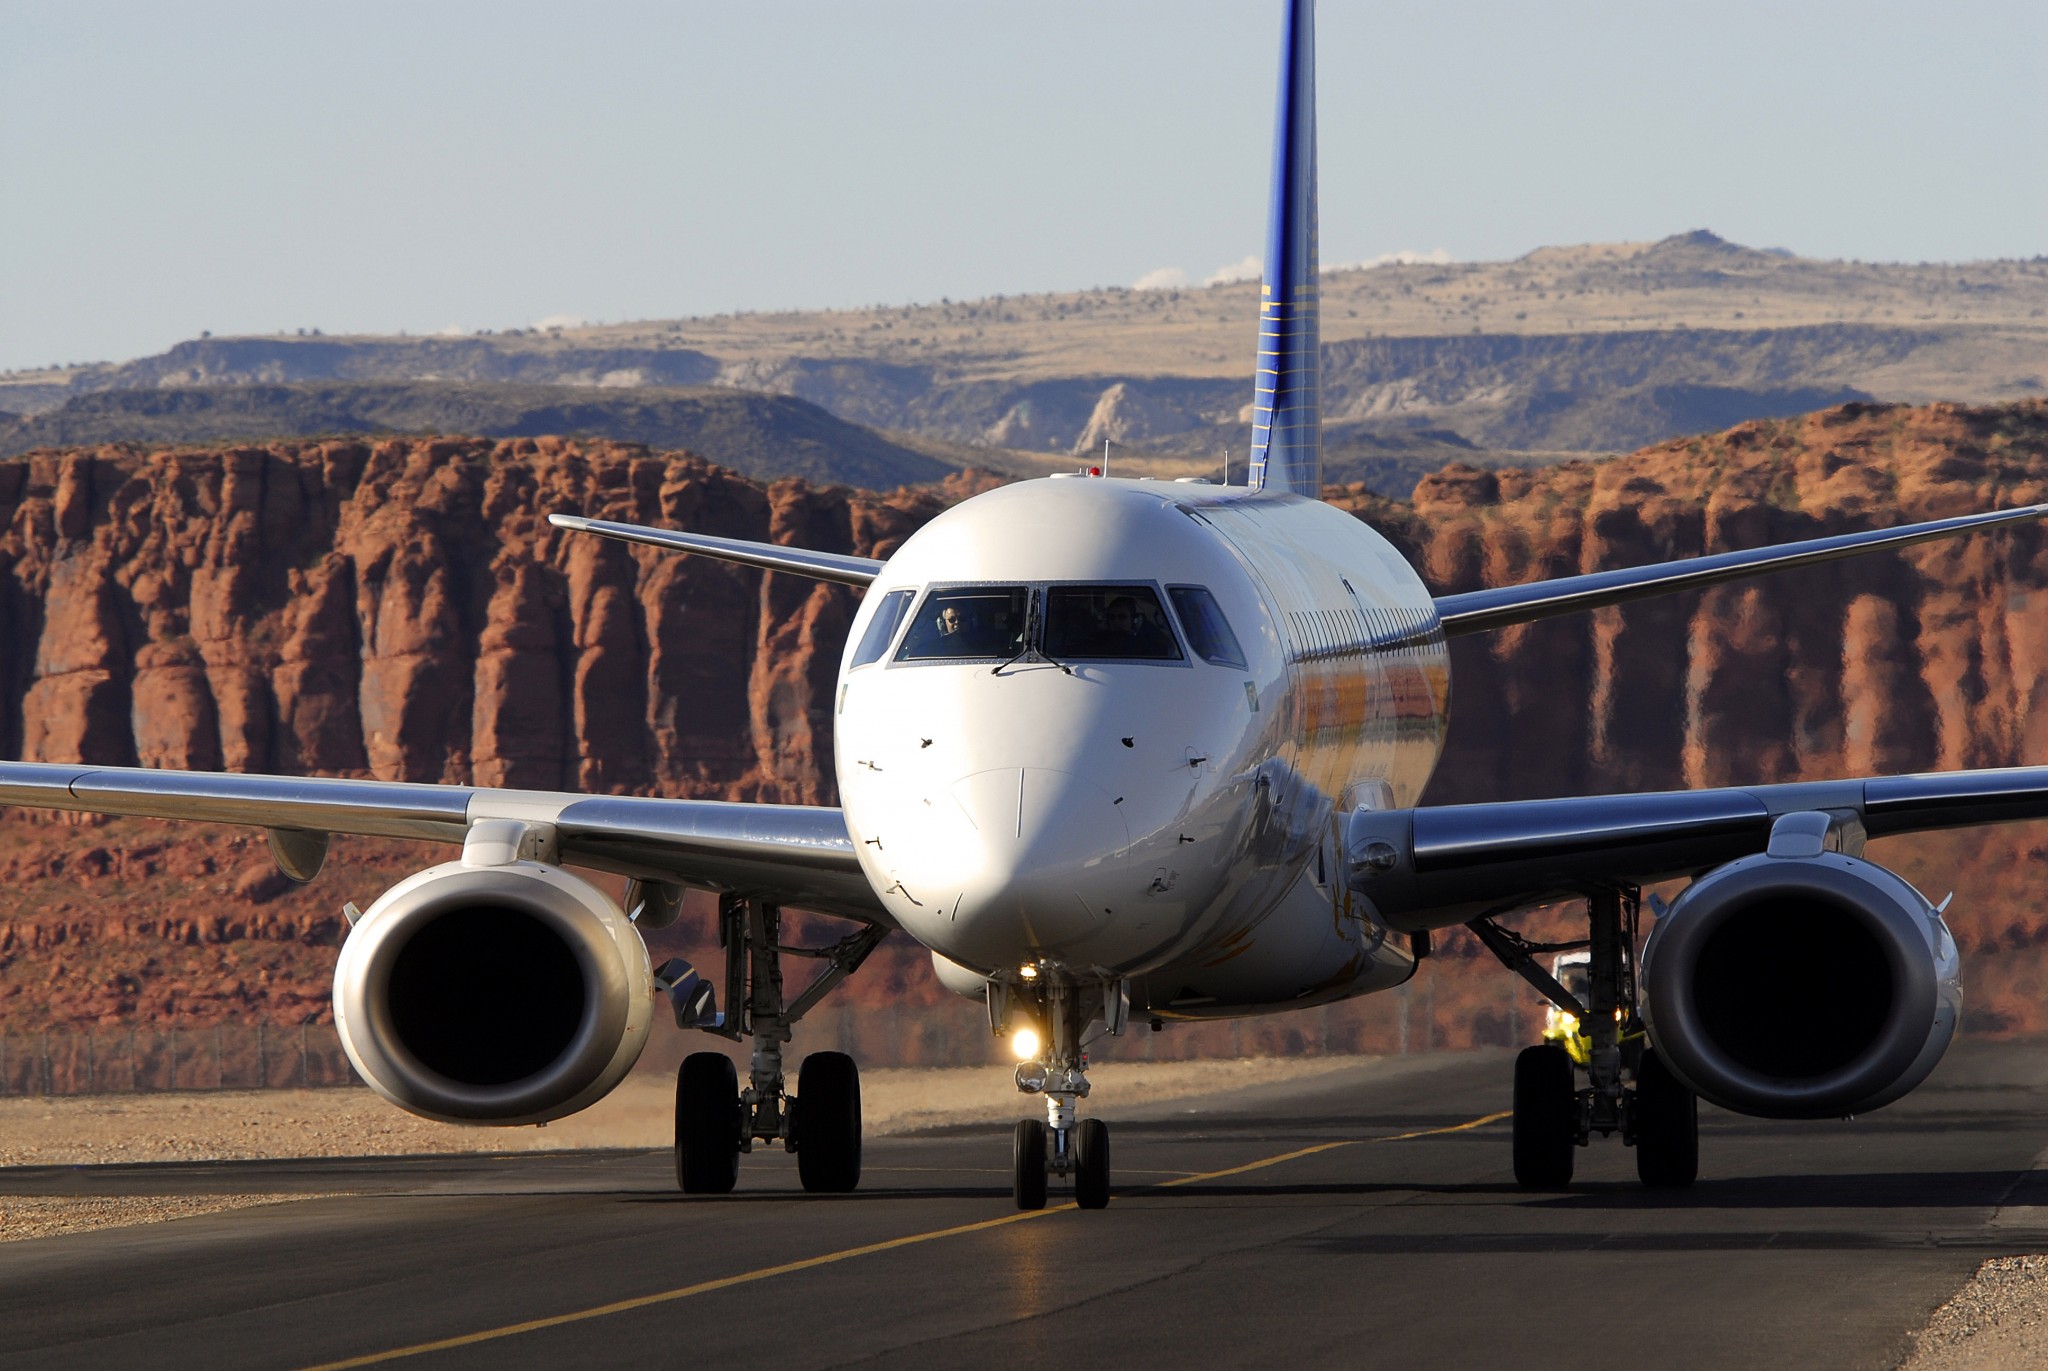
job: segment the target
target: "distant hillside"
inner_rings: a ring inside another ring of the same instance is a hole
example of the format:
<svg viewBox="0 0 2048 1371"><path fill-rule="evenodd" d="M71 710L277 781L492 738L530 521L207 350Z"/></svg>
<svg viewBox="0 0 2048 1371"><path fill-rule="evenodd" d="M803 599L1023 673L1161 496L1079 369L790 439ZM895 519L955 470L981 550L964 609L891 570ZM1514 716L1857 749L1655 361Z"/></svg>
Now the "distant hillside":
<svg viewBox="0 0 2048 1371"><path fill-rule="evenodd" d="M28 418L0 418L0 458L40 447L99 445L123 440L174 445L366 434L457 434L496 438L586 435L692 452L757 480L798 476L819 484L848 484L877 490L944 479L958 467L839 418L798 398L710 388L597 389L588 387L429 382L419 383L211 385L104 391L74 397L55 410Z"/></svg>
<svg viewBox="0 0 2048 1371"><path fill-rule="evenodd" d="M1445 441L1482 465L1525 465L1545 452L1605 453L1856 400L2002 402L2048 394L2048 258L1953 265L1828 262L1743 247L1700 230L1655 242L1542 249L1510 262L1401 264L1327 271L1322 312L1326 419L1378 480L1408 479L1387 454ZM580 431L665 444L690 440L618 426L648 388L702 386L796 397L915 448L922 442L1034 454L1040 466L1117 444L1150 475L1205 471L1248 445L1257 283L1168 290L1108 289L891 308L753 314L434 338L288 336L196 339L140 361L0 376L0 411L47 414L88 393L291 383L416 383L572 387L612 408L582 410Z"/></svg>
<svg viewBox="0 0 2048 1371"><path fill-rule="evenodd" d="M715 379L719 364L702 353L641 342L629 348L584 347L551 339L550 347L521 346L519 334L466 338L337 338L320 336L205 338L180 343L160 354L127 363L0 377L1 408L27 413L43 412L78 394L102 390L268 383L398 381L482 382L596 387L701 385Z"/></svg>

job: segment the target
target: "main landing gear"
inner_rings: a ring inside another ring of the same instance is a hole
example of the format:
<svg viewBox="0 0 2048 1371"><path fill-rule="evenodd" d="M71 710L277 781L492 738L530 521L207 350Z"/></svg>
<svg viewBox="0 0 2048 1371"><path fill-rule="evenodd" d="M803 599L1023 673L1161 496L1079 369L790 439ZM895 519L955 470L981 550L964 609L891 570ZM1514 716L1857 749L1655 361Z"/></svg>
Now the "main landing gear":
<svg viewBox="0 0 2048 1371"><path fill-rule="evenodd" d="M687 1194L723 1194L736 1186L740 1155L759 1142L778 1142L795 1155L805 1191L840 1194L857 1188L861 1170L862 1132L859 1075L852 1058L840 1052L812 1052L801 1062L795 1095L787 1093L782 1046L791 1041L793 1025L864 960L887 933L883 928L864 927L826 949L783 946L777 906L730 895L720 902L720 940L726 955L726 1003L735 1007L732 1014L717 1013L715 991L687 963L672 960L657 971L657 981L671 998L679 1025L715 1033L735 1041L752 1037L749 1083L742 1090L733 1060L719 1052L692 1053L680 1066L676 1091L675 1150L678 1185ZM784 954L820 958L829 963L823 973L795 1000L784 999L781 962Z"/></svg>
<svg viewBox="0 0 2048 1371"><path fill-rule="evenodd" d="M1513 1102L1513 1164L1517 1182L1525 1189L1560 1190L1571 1183L1577 1149L1588 1145L1592 1134L1621 1134L1624 1144L1635 1147L1639 1179L1648 1186L1667 1188L1691 1186L1698 1172L1697 1100L1648 1046L1639 1011L1636 960L1639 892L1634 886L1594 891L1588 900L1589 938L1583 943L1544 945L1530 943L1486 917L1467 925L1495 955L1571 1017L1574 1049L1552 1042L1524 1049L1516 1060ZM1585 1003L1536 963L1535 954L1583 947L1589 950ZM1578 1086L1578 1068L1583 1067L1588 1085Z"/></svg>
<svg viewBox="0 0 2048 1371"><path fill-rule="evenodd" d="M1129 1009L1124 987L1083 986L1034 967L1034 975L1011 986L992 980L989 987L991 1024L999 1032L1037 1032L1023 1022L1030 1018L1045 1026L1044 1052L1018 1066L1015 1078L1020 1092L1045 1096L1046 1121L1022 1120L1013 1134L1013 1197L1018 1210L1041 1210L1047 1203L1050 1177L1072 1178L1074 1201L1080 1209L1104 1209L1109 1204L1111 1171L1109 1127L1102 1119L1077 1117L1077 1102L1091 1093L1081 1041L1084 1029L1099 1016L1112 1034L1121 1031Z"/></svg>

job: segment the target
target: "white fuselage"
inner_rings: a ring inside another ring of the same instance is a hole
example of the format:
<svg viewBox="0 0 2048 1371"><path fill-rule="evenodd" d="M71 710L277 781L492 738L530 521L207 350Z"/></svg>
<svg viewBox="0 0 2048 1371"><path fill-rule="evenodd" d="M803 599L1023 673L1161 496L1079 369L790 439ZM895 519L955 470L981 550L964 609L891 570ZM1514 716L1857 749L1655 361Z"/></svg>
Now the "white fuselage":
<svg viewBox="0 0 2048 1371"><path fill-rule="evenodd" d="M1308 1005L1397 984L1413 971L1408 949L1346 892L1332 834L1343 810L1415 804L1440 752L1448 711L1448 662L1428 591L1402 557L1366 524L1316 500L1201 484L1080 478L1026 481L978 496L930 522L889 560L853 622L835 704L835 754L845 816L867 875L900 926L964 973L1002 975L1028 963L1082 979L1129 979L1134 1009L1158 1018ZM955 651L935 620L948 602L965 607L979 639ZM1227 621L1235 645L1192 623L1205 598ZM1141 638L1104 637L1137 618Z"/></svg>

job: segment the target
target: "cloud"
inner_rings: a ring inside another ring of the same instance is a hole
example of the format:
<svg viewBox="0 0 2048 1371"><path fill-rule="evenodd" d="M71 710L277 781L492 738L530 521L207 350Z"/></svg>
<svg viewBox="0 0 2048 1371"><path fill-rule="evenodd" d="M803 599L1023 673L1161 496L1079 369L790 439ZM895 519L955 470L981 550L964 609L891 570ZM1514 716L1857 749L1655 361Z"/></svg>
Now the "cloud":
<svg viewBox="0 0 2048 1371"><path fill-rule="evenodd" d="M1423 253L1412 249L1402 249L1360 261L1332 265L1331 270L1366 270L1389 265L1446 265L1454 260L1447 250L1440 247Z"/></svg>
<svg viewBox="0 0 2048 1371"><path fill-rule="evenodd" d="M557 328L569 329L583 327L587 321L582 317L570 314L553 314L535 321L533 327L543 330Z"/></svg>
<svg viewBox="0 0 2048 1371"><path fill-rule="evenodd" d="M1183 288L1187 283L1187 274L1182 268L1175 266L1157 268L1143 275L1134 282L1133 288L1139 290L1173 290Z"/></svg>
<svg viewBox="0 0 2048 1371"><path fill-rule="evenodd" d="M439 336L448 337L457 337L466 335L469 331L457 323L442 326L438 331Z"/></svg>
<svg viewBox="0 0 2048 1371"><path fill-rule="evenodd" d="M1263 272L1263 261L1258 255L1248 255L1238 262L1221 267L1204 279L1203 284L1209 286L1261 279Z"/></svg>

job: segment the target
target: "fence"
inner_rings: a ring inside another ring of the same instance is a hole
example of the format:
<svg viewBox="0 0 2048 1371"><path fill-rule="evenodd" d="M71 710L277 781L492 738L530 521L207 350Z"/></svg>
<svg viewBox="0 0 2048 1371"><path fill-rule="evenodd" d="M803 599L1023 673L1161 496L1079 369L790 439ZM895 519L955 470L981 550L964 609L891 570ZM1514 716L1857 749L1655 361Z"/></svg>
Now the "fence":
<svg viewBox="0 0 2048 1371"><path fill-rule="evenodd" d="M347 1086L358 1082L332 1025L255 1025L206 1026L163 1030L66 1031L0 1036L0 1095L66 1095L168 1091Z"/></svg>
<svg viewBox="0 0 2048 1371"><path fill-rule="evenodd" d="M0 1036L0 1096L340 1087L359 1084L332 1024L228 1024L154 1030L88 1030ZM1175 1023L1157 1033L1135 1018L1121 1037L1098 1036L1088 1046L1096 1060L1174 1060L1252 1056L1422 1052L1444 1046L1518 1042L1537 1022L1514 996L1491 1019L1459 1004L1439 1023L1435 990L1426 979L1385 995L1293 1013L1212 1023ZM821 1006L798 1025L790 1060L818 1050L846 1051L867 1067L928 1067L1008 1064L1006 1046L990 1037L981 1005L961 999L937 1005ZM671 1072L686 1052L723 1047L743 1057L745 1049L702 1034L677 1032L658 1019L640 1070Z"/></svg>

